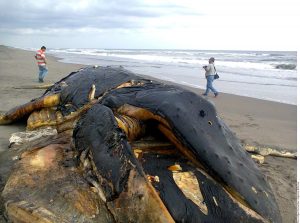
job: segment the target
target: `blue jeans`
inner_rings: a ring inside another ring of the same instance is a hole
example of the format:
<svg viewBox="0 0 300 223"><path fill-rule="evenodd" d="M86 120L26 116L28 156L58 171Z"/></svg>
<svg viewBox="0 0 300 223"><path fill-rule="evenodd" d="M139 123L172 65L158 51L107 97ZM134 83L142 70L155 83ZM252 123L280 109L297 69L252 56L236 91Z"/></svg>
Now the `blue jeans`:
<svg viewBox="0 0 300 223"><path fill-rule="evenodd" d="M48 71L47 67L45 66L38 65L39 69L39 81L43 81L45 76L47 75Z"/></svg>
<svg viewBox="0 0 300 223"><path fill-rule="evenodd" d="M207 95L209 92L210 89L214 94L218 94L217 90L212 86L213 80L214 82L214 76L212 75L210 75L206 77L207 81L206 90L204 94Z"/></svg>

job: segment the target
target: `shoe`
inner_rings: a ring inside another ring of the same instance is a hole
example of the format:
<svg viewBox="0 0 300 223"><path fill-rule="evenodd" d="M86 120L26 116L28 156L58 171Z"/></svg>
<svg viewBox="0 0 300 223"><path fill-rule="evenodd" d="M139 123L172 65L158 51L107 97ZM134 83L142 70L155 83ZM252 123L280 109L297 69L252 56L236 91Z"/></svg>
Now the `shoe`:
<svg viewBox="0 0 300 223"><path fill-rule="evenodd" d="M204 93L201 95L206 96L208 95Z"/></svg>
<svg viewBox="0 0 300 223"><path fill-rule="evenodd" d="M39 83L43 83L44 81L41 79L39 79Z"/></svg>
<svg viewBox="0 0 300 223"><path fill-rule="evenodd" d="M218 93L214 93L215 97L219 96L218 95Z"/></svg>

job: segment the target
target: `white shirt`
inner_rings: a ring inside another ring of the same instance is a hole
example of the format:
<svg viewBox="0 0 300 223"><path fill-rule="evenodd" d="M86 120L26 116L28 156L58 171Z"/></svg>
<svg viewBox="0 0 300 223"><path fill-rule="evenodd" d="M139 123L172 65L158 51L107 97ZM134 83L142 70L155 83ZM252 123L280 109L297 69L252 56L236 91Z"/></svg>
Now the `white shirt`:
<svg viewBox="0 0 300 223"><path fill-rule="evenodd" d="M206 77L211 75L215 75L216 72L215 71L214 65L215 64L211 63L209 64L204 68L206 72L205 71L205 75Z"/></svg>

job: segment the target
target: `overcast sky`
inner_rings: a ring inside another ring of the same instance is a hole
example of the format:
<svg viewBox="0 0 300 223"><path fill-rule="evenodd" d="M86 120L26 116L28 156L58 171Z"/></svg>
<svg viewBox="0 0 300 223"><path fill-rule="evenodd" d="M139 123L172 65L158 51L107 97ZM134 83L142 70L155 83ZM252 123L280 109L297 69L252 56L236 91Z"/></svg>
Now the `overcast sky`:
<svg viewBox="0 0 300 223"><path fill-rule="evenodd" d="M300 8L296 0L169 0L56 0L0 0L0 44L19 47L38 47L45 45L50 48L110 48L127 49L131 48L146 49L190 49L263 50L295 50L300 39L299 32Z"/></svg>

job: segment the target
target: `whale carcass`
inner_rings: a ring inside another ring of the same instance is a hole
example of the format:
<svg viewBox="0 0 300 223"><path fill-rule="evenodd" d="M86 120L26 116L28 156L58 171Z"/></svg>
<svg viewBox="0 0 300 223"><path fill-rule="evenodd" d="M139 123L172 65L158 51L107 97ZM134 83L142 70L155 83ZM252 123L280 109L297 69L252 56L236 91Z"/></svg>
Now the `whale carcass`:
<svg viewBox="0 0 300 223"><path fill-rule="evenodd" d="M28 132L11 139L11 146L17 153L13 168L2 193L7 218L15 222L206 222L282 222L274 196L268 183L256 165L244 149L236 137L218 116L214 106L210 102L198 95L177 86L168 85L140 77L120 67L87 67L71 74L56 83L41 96L25 104L12 109L0 117L0 124L7 124L26 118ZM44 134L46 128L50 128L51 134Z"/></svg>

